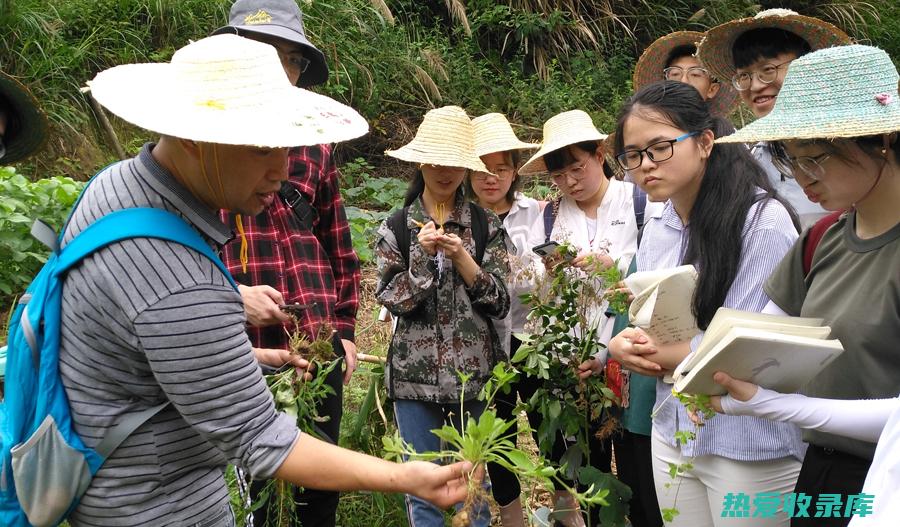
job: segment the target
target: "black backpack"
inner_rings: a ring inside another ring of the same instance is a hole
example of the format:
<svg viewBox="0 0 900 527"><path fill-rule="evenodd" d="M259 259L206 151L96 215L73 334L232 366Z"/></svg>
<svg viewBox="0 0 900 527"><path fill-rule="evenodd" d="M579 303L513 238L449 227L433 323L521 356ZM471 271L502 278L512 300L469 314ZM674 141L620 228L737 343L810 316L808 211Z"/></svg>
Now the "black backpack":
<svg viewBox="0 0 900 527"><path fill-rule="evenodd" d="M488 220L486 210L474 203L469 202L472 219L472 234L476 249L475 262L481 266L488 239ZM407 216L409 207L407 206L394 212L387 220L387 225L394 235L397 241L398 247L403 257L405 262L409 263L409 249L411 241L411 229L407 228Z"/></svg>

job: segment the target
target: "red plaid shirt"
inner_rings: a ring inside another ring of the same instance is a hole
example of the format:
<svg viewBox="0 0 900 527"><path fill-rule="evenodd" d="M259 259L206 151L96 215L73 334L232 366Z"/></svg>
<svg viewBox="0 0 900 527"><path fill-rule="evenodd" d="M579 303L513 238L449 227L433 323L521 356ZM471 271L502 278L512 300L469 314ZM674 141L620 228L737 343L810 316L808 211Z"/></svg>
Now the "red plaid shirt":
<svg viewBox="0 0 900 527"><path fill-rule="evenodd" d="M293 211L279 196L268 209L255 217L241 216L248 244L248 258L247 273L243 272L239 257L240 235L224 245L222 260L237 282L246 285L269 285L282 293L286 303L316 304L300 315L300 325L310 339L314 339L323 322L329 322L342 339L354 340L360 273L359 261L352 245L350 231L340 193L338 173L332 160L330 144L291 149L289 180L306 198L316 212L311 232L300 226ZM261 328L247 326L250 339L255 347L286 349L289 343L285 329L291 329L292 323ZM222 220L236 232L235 215L222 211Z"/></svg>

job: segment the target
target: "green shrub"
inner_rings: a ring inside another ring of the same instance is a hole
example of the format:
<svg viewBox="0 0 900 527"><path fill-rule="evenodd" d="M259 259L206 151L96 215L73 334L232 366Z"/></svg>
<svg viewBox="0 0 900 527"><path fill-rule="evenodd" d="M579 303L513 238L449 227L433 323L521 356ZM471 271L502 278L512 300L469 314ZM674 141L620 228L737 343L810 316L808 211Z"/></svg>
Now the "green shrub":
<svg viewBox="0 0 900 527"><path fill-rule="evenodd" d="M83 185L67 177L59 176L32 182L9 167L0 167L0 195L5 196L0 202L0 263L0 293L7 295L16 294L25 289L47 258L49 251L43 244L30 235L31 227L35 219L40 218L57 230L61 228Z"/></svg>

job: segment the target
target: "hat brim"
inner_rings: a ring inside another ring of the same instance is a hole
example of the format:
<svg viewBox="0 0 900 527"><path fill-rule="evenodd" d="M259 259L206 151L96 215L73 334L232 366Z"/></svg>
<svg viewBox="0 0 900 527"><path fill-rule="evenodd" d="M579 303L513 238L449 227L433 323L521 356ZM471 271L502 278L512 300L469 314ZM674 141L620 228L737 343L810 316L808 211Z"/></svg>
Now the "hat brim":
<svg viewBox="0 0 900 527"><path fill-rule="evenodd" d="M18 81L5 73L0 72L0 96L7 100L12 112L16 114L17 129L11 137L4 137L6 152L0 160L0 164L5 165L21 161L28 158L32 154L41 149L47 139L49 126L48 119L28 89Z"/></svg>
<svg viewBox="0 0 900 527"><path fill-rule="evenodd" d="M703 32L689 31L677 31L659 38L647 47L637 62L633 76L633 86L635 92L647 85L664 80L663 70L666 66L670 53L677 47L687 45L698 45L704 36ZM739 94L731 84L730 79L723 79L713 76L718 81L719 89L715 97L708 101L710 111L713 115L726 117L732 113L739 103Z"/></svg>
<svg viewBox="0 0 900 527"><path fill-rule="evenodd" d="M302 73L296 86L307 87L323 84L328 80L329 72L324 54L309 41L303 34L280 25L261 24L249 26L243 25L229 25L218 29L211 35L225 34L229 33L243 36L247 33L275 37L298 45L303 48L303 57L311 61L306 70Z"/></svg>
<svg viewBox="0 0 900 527"><path fill-rule="evenodd" d="M817 114L806 112L800 114L788 111L779 112L775 110L732 134L717 139L716 143L754 143L762 141L781 141L811 139L828 139L857 137L889 133L900 131L900 104L895 104L888 107L881 107L873 98L872 111L864 115L860 113L858 108L848 108L844 111L835 111Z"/></svg>
<svg viewBox="0 0 900 527"><path fill-rule="evenodd" d="M829 47L848 44L852 41L847 34L833 24L811 17L795 14L790 15L771 15L758 18L754 17L731 21L709 29L698 47L698 55L702 63L715 77L723 82L729 82L736 72L732 50L735 40L744 33L750 30L764 28L774 28L786 30L797 35L808 43L812 51Z"/></svg>
<svg viewBox="0 0 900 527"><path fill-rule="evenodd" d="M479 158L470 158L463 156L449 145L444 144L430 143L425 149L413 142L395 150L386 150L384 154L405 161L415 163L429 164L441 166L466 168L478 172L490 172Z"/></svg>
<svg viewBox="0 0 900 527"><path fill-rule="evenodd" d="M499 142L480 146L476 148L476 153L479 157L493 153L522 150L532 150L540 148L541 144L530 143L519 141L514 142Z"/></svg>
<svg viewBox="0 0 900 527"><path fill-rule="evenodd" d="M101 72L88 84L95 99L117 116L139 127L165 135L202 142L275 148L312 145L349 140L368 133L368 124L355 110L329 98L285 83L279 87L235 86L233 99L215 100L199 100L179 88L172 63L155 64L133 64L118 66Z"/></svg>
<svg viewBox="0 0 900 527"><path fill-rule="evenodd" d="M607 149L605 142L608 136L604 134L585 129L583 133L570 135L552 142L542 144L539 150L519 169L518 174L523 175L540 174L548 171L545 163L543 157L547 154L565 147L582 142L589 141L597 141L603 144L604 149Z"/></svg>

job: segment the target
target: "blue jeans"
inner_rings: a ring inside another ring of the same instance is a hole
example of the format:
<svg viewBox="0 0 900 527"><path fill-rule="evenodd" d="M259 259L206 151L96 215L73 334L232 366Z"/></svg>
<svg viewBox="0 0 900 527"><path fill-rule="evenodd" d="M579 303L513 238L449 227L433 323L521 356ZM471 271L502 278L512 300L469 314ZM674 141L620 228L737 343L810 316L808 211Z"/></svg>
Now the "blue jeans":
<svg viewBox="0 0 900 527"><path fill-rule="evenodd" d="M441 440L430 431L439 428L446 423L452 423L458 430L460 426L459 414L461 406L457 403L451 404L443 404L409 400L396 400L394 404L394 414L401 437L407 443L417 452L435 452L442 449ZM426 501L411 495L406 495L407 513L410 527L444 527L443 511ZM475 527L488 527L490 523L490 512L488 502L484 499L481 503L476 504L471 525ZM465 402L464 411L476 419L480 416L485 406L483 401L474 400ZM458 503L457 508L462 506Z"/></svg>

